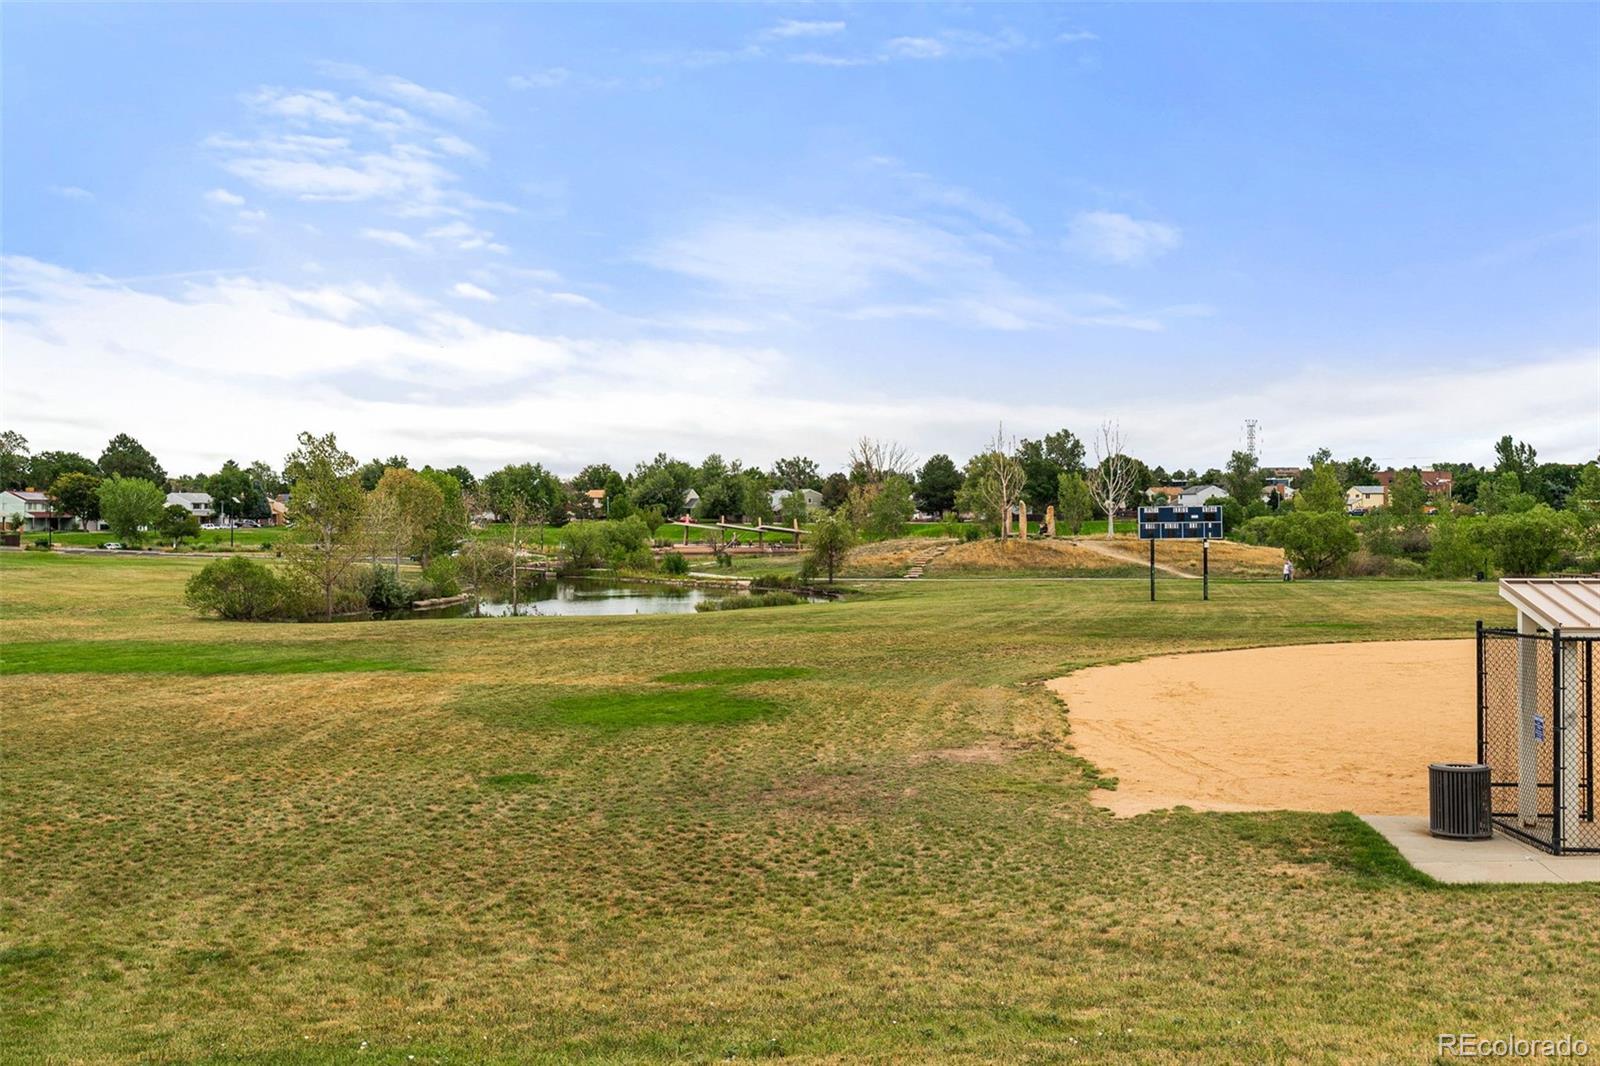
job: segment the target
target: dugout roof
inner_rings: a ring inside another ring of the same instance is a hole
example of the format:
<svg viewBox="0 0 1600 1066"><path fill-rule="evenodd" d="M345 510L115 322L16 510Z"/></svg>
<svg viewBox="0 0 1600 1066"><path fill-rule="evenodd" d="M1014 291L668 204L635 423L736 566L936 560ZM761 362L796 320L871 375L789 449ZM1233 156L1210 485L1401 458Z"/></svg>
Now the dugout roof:
<svg viewBox="0 0 1600 1066"><path fill-rule="evenodd" d="M1533 620L1544 630L1560 629L1564 635L1581 636L1600 636L1600 578L1588 577L1569 578L1502 578L1499 583L1499 594L1516 608L1519 613Z"/></svg>

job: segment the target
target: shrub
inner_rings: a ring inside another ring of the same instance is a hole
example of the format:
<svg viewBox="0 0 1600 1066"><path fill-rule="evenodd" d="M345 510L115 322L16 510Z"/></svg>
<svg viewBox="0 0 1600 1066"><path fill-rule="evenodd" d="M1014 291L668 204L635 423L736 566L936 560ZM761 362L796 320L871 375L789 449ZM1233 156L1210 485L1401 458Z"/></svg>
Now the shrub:
<svg viewBox="0 0 1600 1066"><path fill-rule="evenodd" d="M773 574L756 576L751 581L750 586L752 590L789 589L797 587L800 583L795 577L789 575Z"/></svg>
<svg viewBox="0 0 1600 1066"><path fill-rule="evenodd" d="M706 612L794 605L805 602L801 597L789 592L779 590L753 594L742 594L716 599L705 600L696 604L696 611Z"/></svg>
<svg viewBox="0 0 1600 1066"><path fill-rule="evenodd" d="M674 576L682 576L688 574L690 570L690 565L688 559L677 551L668 551L662 556L661 565L664 572Z"/></svg>
<svg viewBox="0 0 1600 1066"><path fill-rule="evenodd" d="M603 561L605 548L605 537L600 523L594 522L569 523L561 532L561 545L564 556L563 571L574 572L595 568Z"/></svg>
<svg viewBox="0 0 1600 1066"><path fill-rule="evenodd" d="M645 520L634 514L624 519L604 522L601 529L601 547L607 561L614 567L632 567L642 569L650 567L653 561L651 551L652 529Z"/></svg>
<svg viewBox="0 0 1600 1066"><path fill-rule="evenodd" d="M416 599L425 599L454 596L461 591L458 576L458 566L455 559L448 556L437 556L423 569L421 582L414 591Z"/></svg>
<svg viewBox="0 0 1600 1066"><path fill-rule="evenodd" d="M1230 538L1242 543L1258 545L1270 545L1276 542L1278 518L1272 516L1260 516L1246 520L1237 530L1229 534Z"/></svg>
<svg viewBox="0 0 1600 1066"><path fill-rule="evenodd" d="M412 597L392 568L381 565L373 565L365 568L359 575L358 584L365 605L373 611L386 612L404 609L411 601Z"/></svg>
<svg viewBox="0 0 1600 1066"><path fill-rule="evenodd" d="M1353 577L1421 577L1424 573L1424 567L1420 562L1407 558L1380 554L1364 549L1350 555L1344 566L1344 574Z"/></svg>
<svg viewBox="0 0 1600 1066"><path fill-rule="evenodd" d="M1574 522L1569 514L1552 510L1546 505L1540 504L1525 511L1500 513L1483 519L1478 529L1481 539L1496 567L1505 574L1522 576L1549 572L1563 560L1574 544Z"/></svg>
<svg viewBox="0 0 1600 1066"><path fill-rule="evenodd" d="M239 557L210 561L188 580L185 591L185 602L191 609L233 620L261 620L294 616L296 599L290 587L278 573L267 566Z"/></svg>

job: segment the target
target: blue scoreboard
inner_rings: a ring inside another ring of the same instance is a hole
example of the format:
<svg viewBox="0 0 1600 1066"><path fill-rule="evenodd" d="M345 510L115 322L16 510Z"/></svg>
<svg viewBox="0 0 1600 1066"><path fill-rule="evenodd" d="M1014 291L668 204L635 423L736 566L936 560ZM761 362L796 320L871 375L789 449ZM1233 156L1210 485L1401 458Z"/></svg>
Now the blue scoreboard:
<svg viewBox="0 0 1600 1066"><path fill-rule="evenodd" d="M1165 539L1220 539L1223 535L1222 507L1215 505L1193 506L1163 505L1152 507L1140 507L1138 513L1138 534L1140 539L1154 540Z"/></svg>

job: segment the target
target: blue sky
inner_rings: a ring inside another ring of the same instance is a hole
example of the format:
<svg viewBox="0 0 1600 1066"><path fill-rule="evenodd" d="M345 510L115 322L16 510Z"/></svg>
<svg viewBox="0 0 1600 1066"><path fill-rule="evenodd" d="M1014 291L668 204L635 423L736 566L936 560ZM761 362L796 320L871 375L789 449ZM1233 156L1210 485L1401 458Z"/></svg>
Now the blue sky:
<svg viewBox="0 0 1600 1066"><path fill-rule="evenodd" d="M1530 439L1546 458L1588 458L1600 449L1600 12L1592 6L776 6L14 6L4 8L4 422L40 446L95 451L112 432L134 432L175 470L285 453L297 429L336 430L350 450L483 468L534 458L567 473L594 459L626 464L663 449L694 459L713 450L761 464L798 451L835 465L861 433L965 458L996 430L1024 437L1118 419L1134 453L1167 466L1220 464L1250 417L1263 422L1266 462L1296 463L1318 445L1398 463L1485 458L1502 431Z"/></svg>

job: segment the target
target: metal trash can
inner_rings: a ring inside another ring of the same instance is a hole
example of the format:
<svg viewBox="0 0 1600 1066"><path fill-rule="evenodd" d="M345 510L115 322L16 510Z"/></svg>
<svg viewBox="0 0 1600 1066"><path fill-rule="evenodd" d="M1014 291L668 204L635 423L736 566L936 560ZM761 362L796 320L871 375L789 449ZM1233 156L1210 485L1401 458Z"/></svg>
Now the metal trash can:
<svg viewBox="0 0 1600 1066"><path fill-rule="evenodd" d="M1434 837L1457 839L1488 839L1492 837L1492 824L1490 802L1490 769L1486 764L1444 763L1429 765L1430 831Z"/></svg>

